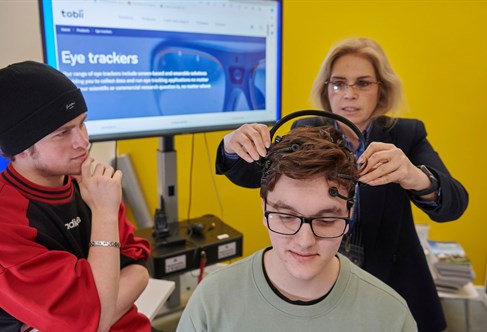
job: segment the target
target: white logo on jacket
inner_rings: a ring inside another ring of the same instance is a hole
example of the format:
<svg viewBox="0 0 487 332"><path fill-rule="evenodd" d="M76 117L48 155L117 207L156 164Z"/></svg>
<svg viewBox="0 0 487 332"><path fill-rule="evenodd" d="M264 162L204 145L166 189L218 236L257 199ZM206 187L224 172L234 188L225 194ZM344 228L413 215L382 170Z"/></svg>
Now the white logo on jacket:
<svg viewBox="0 0 487 332"><path fill-rule="evenodd" d="M68 223L65 224L65 226L67 229L68 230L72 229L79 226L78 225L81 223L81 219L78 215L78 217L74 218Z"/></svg>

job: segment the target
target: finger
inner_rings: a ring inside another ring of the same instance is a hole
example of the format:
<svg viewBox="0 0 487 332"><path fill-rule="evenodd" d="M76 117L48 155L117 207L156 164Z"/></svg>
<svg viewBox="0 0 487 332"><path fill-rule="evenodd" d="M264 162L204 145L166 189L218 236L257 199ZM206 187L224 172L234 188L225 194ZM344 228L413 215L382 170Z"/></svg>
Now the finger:
<svg viewBox="0 0 487 332"><path fill-rule="evenodd" d="M259 140L258 142L250 141L245 142L242 146L243 151L249 155L254 160L258 160L261 156L265 156L267 151L264 146L262 141ZM261 150L265 151L263 153L263 154L259 151Z"/></svg>
<svg viewBox="0 0 487 332"><path fill-rule="evenodd" d="M245 124L240 127L234 131L224 136L223 143L224 141L224 151L227 153L237 153L237 150L241 148L241 147L245 142L250 140L250 136L249 132L251 132L252 128L250 124Z"/></svg>
<svg viewBox="0 0 487 332"><path fill-rule="evenodd" d="M120 176L121 179L122 172L119 170L115 170L114 167L113 167L109 165L99 164L103 167L101 167L103 170L103 176L109 178L115 178ZM118 174L120 175L117 175Z"/></svg>
<svg viewBox="0 0 487 332"><path fill-rule="evenodd" d="M88 157L81 165L80 181L83 177L86 177L91 176L92 173L91 168L92 170L92 165L94 161L94 158L90 157Z"/></svg>
<svg viewBox="0 0 487 332"><path fill-rule="evenodd" d="M94 166L94 168L92 174L93 176L98 175L102 175L104 170L104 168L102 164L98 163Z"/></svg>
<svg viewBox="0 0 487 332"><path fill-rule="evenodd" d="M378 142L371 142L362 154L360 158L358 160L359 163L364 163L366 159L367 160L371 158L370 157L379 152L388 150L395 147L393 144Z"/></svg>
<svg viewBox="0 0 487 332"><path fill-rule="evenodd" d="M246 133L247 129L245 128L249 125L244 125L224 136L223 141L223 147L225 152L231 154L235 154L242 144L244 140L248 140Z"/></svg>
<svg viewBox="0 0 487 332"><path fill-rule="evenodd" d="M380 169L376 169L362 176L358 179L359 181L360 182L371 186L378 185L384 176Z"/></svg>
<svg viewBox="0 0 487 332"><path fill-rule="evenodd" d="M246 135L246 139L242 139L241 143L244 149L251 155L254 160L258 159L260 156L264 157L267 153L267 148L270 143L270 135L266 125L256 124L247 128L249 130L245 133ZM257 155L254 154L257 153Z"/></svg>
<svg viewBox="0 0 487 332"><path fill-rule="evenodd" d="M109 166L105 165L103 175L111 178L111 176L112 178L115 172L115 169L111 166Z"/></svg>
<svg viewBox="0 0 487 332"><path fill-rule="evenodd" d="M359 181L373 186L376 185L388 184L386 183L396 182L398 175L398 167L394 163L388 162L384 162L380 163L377 163L371 171L365 175L360 177Z"/></svg>
<svg viewBox="0 0 487 332"><path fill-rule="evenodd" d="M259 154L254 150L252 154L249 153L244 147L240 146L236 147L235 148L235 154L236 152L238 156L246 161L246 162L251 163L259 159Z"/></svg>
<svg viewBox="0 0 487 332"><path fill-rule="evenodd" d="M366 160L367 162L364 167L360 171L361 174L366 174L371 171L375 169L376 169L382 165L390 162L393 158L393 152L390 151L392 150L377 150L370 154Z"/></svg>
<svg viewBox="0 0 487 332"><path fill-rule="evenodd" d="M374 145L375 142L372 142L364 151L358 159L357 162L361 164L364 164L370 157L373 154L375 150Z"/></svg>
<svg viewBox="0 0 487 332"><path fill-rule="evenodd" d="M98 163L95 167L93 172L93 176L102 176L107 175L111 177L113 173L113 168L102 163Z"/></svg>
<svg viewBox="0 0 487 332"><path fill-rule="evenodd" d="M116 170L113 174L112 178L116 180L121 182L121 181L123 177L123 172L120 170Z"/></svg>
<svg viewBox="0 0 487 332"><path fill-rule="evenodd" d="M258 132L259 131L265 148L269 148L271 143L270 134L269 129L264 125L261 125L257 126L257 128ZM265 155L268 151L264 151ZM260 154L263 156L265 156L264 155Z"/></svg>
<svg viewBox="0 0 487 332"><path fill-rule="evenodd" d="M371 158L367 160L367 162L360 167L359 172L360 175L364 175L369 173L375 170L385 164L389 162L388 161L384 159L378 160L375 158Z"/></svg>

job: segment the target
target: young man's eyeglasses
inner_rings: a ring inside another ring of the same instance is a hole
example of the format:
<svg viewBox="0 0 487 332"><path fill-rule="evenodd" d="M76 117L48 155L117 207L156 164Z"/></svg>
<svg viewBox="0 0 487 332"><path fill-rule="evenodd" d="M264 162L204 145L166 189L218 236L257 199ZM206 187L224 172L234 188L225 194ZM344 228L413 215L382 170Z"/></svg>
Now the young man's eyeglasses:
<svg viewBox="0 0 487 332"><path fill-rule="evenodd" d="M332 81L325 81L325 85L332 88L330 89L335 93L342 93L349 90L349 88L352 88L357 91L367 91L371 90L374 85L378 85L382 83L378 81L360 80L356 81L355 83L351 84L346 83L346 81L339 80L336 80Z"/></svg>
<svg viewBox="0 0 487 332"><path fill-rule="evenodd" d="M349 217L322 216L316 217L311 217L297 216L292 214L272 211L267 211L267 202L266 205L264 214L267 222L267 226L272 232L284 235L294 235L298 233L304 222L309 224L314 235L320 238L334 238L341 237L345 232L346 228L349 223L350 219Z"/></svg>

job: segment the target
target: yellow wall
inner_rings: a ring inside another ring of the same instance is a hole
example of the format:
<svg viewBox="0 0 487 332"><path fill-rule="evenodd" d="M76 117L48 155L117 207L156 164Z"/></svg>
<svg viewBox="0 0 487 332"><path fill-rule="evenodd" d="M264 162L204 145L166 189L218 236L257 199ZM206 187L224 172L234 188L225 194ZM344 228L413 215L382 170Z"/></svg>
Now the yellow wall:
<svg viewBox="0 0 487 332"><path fill-rule="evenodd" d="M415 209L416 222L431 224L430 238L434 240L456 240L464 247L473 263L477 275L476 284L484 283L487 252L487 225L482 209L482 197L487 185L484 167L487 163L485 148L487 141L482 133L487 123L487 41L487 1L322 1L284 0L283 114L310 107L308 96L315 75L324 57L332 44L344 38L356 36L372 37L383 46L398 74L402 78L408 107L403 116L421 119L426 123L430 141L448 166L451 173L465 185L470 195L470 203L466 212L458 221L441 225L430 222L424 214ZM231 184L226 178L219 176L214 178L223 206L223 219L244 234L244 256L268 244L267 234L261 222L262 218L257 190L243 189ZM195 134L191 218L210 213L222 216L213 182L215 151L220 140L227 132ZM120 142L120 153L129 152L132 157L152 211L157 207L155 155L157 138ZM189 194L191 135L176 136L176 147L178 155L179 213L181 219L187 218ZM206 148L205 135L208 143Z"/></svg>

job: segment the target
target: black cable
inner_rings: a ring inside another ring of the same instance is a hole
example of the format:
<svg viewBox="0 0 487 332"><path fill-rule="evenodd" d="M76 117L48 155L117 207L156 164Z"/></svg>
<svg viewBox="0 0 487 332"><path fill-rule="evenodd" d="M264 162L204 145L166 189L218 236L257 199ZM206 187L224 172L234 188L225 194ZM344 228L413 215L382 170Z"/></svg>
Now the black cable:
<svg viewBox="0 0 487 332"><path fill-rule="evenodd" d="M205 145L207 157L209 167L210 175L212 182L216 195L220 210L221 220L225 219L224 218L224 211L223 206L218 188L216 184L215 177L215 171L213 171L212 165L214 165L211 160L210 156L209 147L208 145L206 133L203 134L204 138Z"/></svg>
<svg viewBox="0 0 487 332"><path fill-rule="evenodd" d="M195 135L196 134L192 133L191 151L190 160L190 167L189 176L190 174L189 181L189 197L187 215L187 219L189 222L190 218L190 213L192 201L192 184L193 172L194 152L194 145Z"/></svg>
<svg viewBox="0 0 487 332"><path fill-rule="evenodd" d="M271 142L274 135L279 128L287 122L298 117L310 115L323 117L332 119L341 123L345 124L348 128L354 132L357 137L360 145L361 143L365 149L366 145L365 139L360 129L356 125L346 118L337 114L329 112L325 112L321 110L301 110L289 114L283 117L270 129L270 134Z"/></svg>
<svg viewBox="0 0 487 332"><path fill-rule="evenodd" d="M115 140L114 143L114 153L113 166L116 171L118 168L118 140Z"/></svg>
<svg viewBox="0 0 487 332"><path fill-rule="evenodd" d="M191 240L190 237L186 237L186 241L189 243L194 245L196 247L193 249L193 253L191 259L192 262L196 261L197 255L202 251L204 251L204 247L194 241Z"/></svg>

